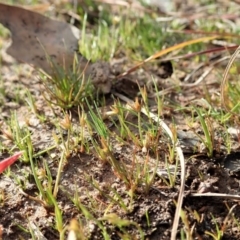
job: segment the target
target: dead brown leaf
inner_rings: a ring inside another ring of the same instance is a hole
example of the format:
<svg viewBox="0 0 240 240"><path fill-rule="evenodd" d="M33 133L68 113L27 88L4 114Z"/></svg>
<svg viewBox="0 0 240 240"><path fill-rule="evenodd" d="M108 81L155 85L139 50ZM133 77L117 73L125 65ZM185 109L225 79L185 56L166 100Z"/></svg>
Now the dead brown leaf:
<svg viewBox="0 0 240 240"><path fill-rule="evenodd" d="M78 48L78 40L81 32L76 28L66 23L48 18L38 13L15 6L11 6L0 3L0 23L10 30L12 35L12 43L6 52L20 61L42 69L51 75L51 68L46 58L46 53L58 65L63 66L67 69L71 66L75 52Z"/></svg>
<svg viewBox="0 0 240 240"><path fill-rule="evenodd" d="M35 67L40 68L50 75L53 74L52 62L58 66L62 67L67 71L71 71L74 57L77 56L80 69L84 69L88 61L77 52L78 48L78 43L80 36L80 31L75 27L67 23L51 19L40 14L20 7L7 5L0 2L0 23L11 31L12 39L12 43L6 52L10 55L21 62L30 64ZM104 93L110 92L111 87L111 83L108 78L110 73L108 64L102 62L89 65L86 70L85 75L93 80L93 84Z"/></svg>

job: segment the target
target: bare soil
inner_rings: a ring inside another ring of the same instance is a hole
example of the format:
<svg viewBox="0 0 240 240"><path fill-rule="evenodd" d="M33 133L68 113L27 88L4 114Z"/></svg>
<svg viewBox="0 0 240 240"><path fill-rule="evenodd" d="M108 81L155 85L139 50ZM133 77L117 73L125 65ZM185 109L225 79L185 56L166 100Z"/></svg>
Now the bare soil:
<svg viewBox="0 0 240 240"><path fill-rule="evenodd" d="M219 91L220 82L215 78L224 69L219 69L210 74L200 85L191 88L185 87L182 92L172 91L167 95L167 103L163 110L162 116L167 123L175 122L186 161L186 180L184 201L183 206L189 226L193 231L194 239L212 239L206 232L216 233L216 224L225 233L221 239L229 240L240 239L240 232L239 228L240 212L239 200L227 197L211 196L205 196L204 193L217 193L239 195L240 167L240 150L237 138L232 147L231 154L227 154L227 148L220 138L223 127L218 125L214 126L216 147L213 157L209 158L205 149L201 149L200 141L184 121L185 117L169 107L171 101L177 103L183 107L187 106L194 100L199 99L207 86L209 92ZM50 147L53 143L53 134L59 134L54 125L56 118L62 120L63 112L56 107L52 108L46 102L41 92L45 89L37 77L38 73L29 66L22 64L21 66L3 53L0 72L1 78L1 89L4 89L4 94L0 95L0 120L2 145L9 149L13 144L6 136L2 130L7 130L7 123L11 116L12 112L16 111L20 125L27 125L31 131L34 148L36 152ZM93 153L86 154L77 149L72 152L64 166L60 182L60 188L57 200L63 215L63 220L66 225L74 218L81 219L85 225L84 218L81 212L73 203L74 196L78 196L84 206L98 205L98 211L94 213L94 218L101 218L109 205L109 199L105 196L109 193L109 187L115 190L128 206L130 200L127 187L116 177L109 164L103 162ZM0 179L0 221L2 232L2 239L6 240L21 239L31 239L31 234L23 229L29 229L32 223L39 228L46 239L59 239L59 234L54 227L54 210L45 208L38 200L36 185L29 165L18 161L11 169L11 174L1 174ZM145 239L154 240L169 240L171 233L180 183L180 176L177 177L175 186L171 188L163 180L162 174L157 174L153 184L147 193L140 188L136 190L132 210L126 213L118 205L112 206L111 212L117 213L119 217L133 221L139 225L145 234ZM183 61L176 65L172 76L172 68L162 69L149 65L143 70L139 70L123 79L114 85L113 90L134 99L138 92L137 79L140 85L147 84L146 80L151 74L158 80L157 84L163 89L173 86L175 76L180 76L181 72L176 71L187 66L183 73L192 71L196 66L189 61ZM144 161L145 154L140 149L136 149L131 142L120 147L113 139L113 154L117 160L131 163L133 153ZM43 162L47 160L54 182L56 177L61 150L55 149L35 159L39 169L43 168ZM48 120L42 122L33 114L26 102L26 88L30 91L36 101L37 110ZM92 224L85 226L88 231L88 239L102 239L101 230L93 221ZM105 222L105 225L112 240L122 239L119 234L122 230ZM120 64L112 64L113 71L116 75L122 72L125 67L124 62ZM162 134L158 147L163 153L167 143L166 136ZM134 226L128 226L128 232L134 240L139 232ZM76 109L72 109L72 123L78 128L78 118ZM101 189L101 194L92 185L92 179L96 180ZM114 103L110 93L106 98L108 107ZM10 156L3 147L0 159ZM159 164L159 169L164 170L165 163L163 157ZM180 222L179 229L186 227L186 223ZM201 133L200 127L196 122L195 130ZM229 216L229 210L234 206L233 215ZM109 128L116 132L115 127L109 123ZM151 108L153 112L156 107L153 102ZM0 42L6 43L6 39L0 38ZM129 116L128 120L135 121L134 117ZM195 192L203 195L194 197ZM180 240L180 230L176 238Z"/></svg>

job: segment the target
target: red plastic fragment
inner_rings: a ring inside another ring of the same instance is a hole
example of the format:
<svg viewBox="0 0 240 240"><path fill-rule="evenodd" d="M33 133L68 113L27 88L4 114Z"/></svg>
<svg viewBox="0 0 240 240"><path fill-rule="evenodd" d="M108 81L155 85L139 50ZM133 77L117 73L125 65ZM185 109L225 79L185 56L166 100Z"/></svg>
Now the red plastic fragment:
<svg viewBox="0 0 240 240"><path fill-rule="evenodd" d="M5 169L11 165L17 160L18 160L18 159L22 154L22 152L17 152L17 153L10 157L5 159L0 162L0 173L2 173Z"/></svg>

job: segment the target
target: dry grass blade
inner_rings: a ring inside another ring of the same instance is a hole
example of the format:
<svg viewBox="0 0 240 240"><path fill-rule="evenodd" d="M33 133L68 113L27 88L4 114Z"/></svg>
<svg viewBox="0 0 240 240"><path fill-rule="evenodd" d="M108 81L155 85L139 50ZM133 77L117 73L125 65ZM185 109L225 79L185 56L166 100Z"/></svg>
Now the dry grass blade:
<svg viewBox="0 0 240 240"><path fill-rule="evenodd" d="M48 239L44 237L44 236L40 230L38 226L36 226L34 222L29 222L29 227L32 231L32 234L39 240L46 240Z"/></svg>
<svg viewBox="0 0 240 240"><path fill-rule="evenodd" d="M234 50L238 48L238 45L234 45L236 46L227 46L214 48L210 49L197 52L190 53L183 55L171 57L168 58L168 57L161 60L162 62L169 61L173 60L186 59L194 57L201 55L206 54L217 52L226 51Z"/></svg>
<svg viewBox="0 0 240 240"><path fill-rule="evenodd" d="M238 204L233 205L231 208L230 208L228 213L224 220L224 221L221 228L224 232L225 231L230 218L231 217L234 215L233 212L233 211L236 207Z"/></svg>
<svg viewBox="0 0 240 240"><path fill-rule="evenodd" d="M176 239L177 231L178 226L180 217L183 200L184 195L185 181L185 174L186 176L185 169L185 165L184 156L181 147L176 146L177 154L179 156L181 168L181 182L178 199L177 203L177 207L175 213L172 230L171 235L171 240L175 240Z"/></svg>
<svg viewBox="0 0 240 240"><path fill-rule="evenodd" d="M193 34L195 36L196 34L200 34L205 36L209 35L211 36L215 35L213 36L218 36L220 38L240 38L240 35L238 34L234 34L226 32L218 32L210 31L212 32L202 31L201 31L185 30L187 29L183 30L172 30L170 31L176 33Z"/></svg>
<svg viewBox="0 0 240 240"><path fill-rule="evenodd" d="M184 156L181 147L178 146L178 140L174 139L173 133L164 121L154 114L150 112L150 113L143 107L140 111L147 116L148 116L160 125L165 131L168 135L172 142L172 144L176 146L176 151L180 161L181 169L181 183L177 204L177 208L176 208L174 220L171 235L171 240L175 240L176 238L177 230L179 222L182 205L183 201L185 184L185 165ZM134 102L126 97L120 94L116 93L113 94L117 96L117 97L126 102L130 105L134 105Z"/></svg>
<svg viewBox="0 0 240 240"><path fill-rule="evenodd" d="M214 36L210 37L204 37L192 40L186 41L168 48L160 51L156 53L151 56L133 67L127 71L117 76L117 78L120 78L133 72L140 67L145 63L149 62L150 61L158 58L168 53L185 47L190 45L206 41L209 41L217 38L217 36Z"/></svg>
<svg viewBox="0 0 240 240"><path fill-rule="evenodd" d="M228 108L225 103L226 103L227 94L225 94L225 87L227 83L227 79L229 71L238 55L240 52L240 46L239 46L231 57L225 70L223 75L223 79L221 85L221 103L223 107L224 107L226 111L231 112Z"/></svg>
<svg viewBox="0 0 240 240"><path fill-rule="evenodd" d="M189 196L196 197L214 197L228 199L236 200L240 200L240 196L238 195L227 194L219 193L193 193Z"/></svg>

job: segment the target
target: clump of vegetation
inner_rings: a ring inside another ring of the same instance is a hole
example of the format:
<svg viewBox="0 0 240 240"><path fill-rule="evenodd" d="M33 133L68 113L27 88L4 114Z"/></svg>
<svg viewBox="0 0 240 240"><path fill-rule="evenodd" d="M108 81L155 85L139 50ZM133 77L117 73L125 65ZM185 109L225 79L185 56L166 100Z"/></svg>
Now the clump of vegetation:
<svg viewBox="0 0 240 240"><path fill-rule="evenodd" d="M85 100L92 97L96 94L96 90L91 80L87 77L85 77L84 70L82 70L78 67L79 63L75 59L74 64L72 71L66 71L61 68L56 66L52 63L53 74L50 76L43 74L41 80L45 87L45 92L43 92L46 100L50 103L58 106L64 109L69 109L75 106L83 105Z"/></svg>

